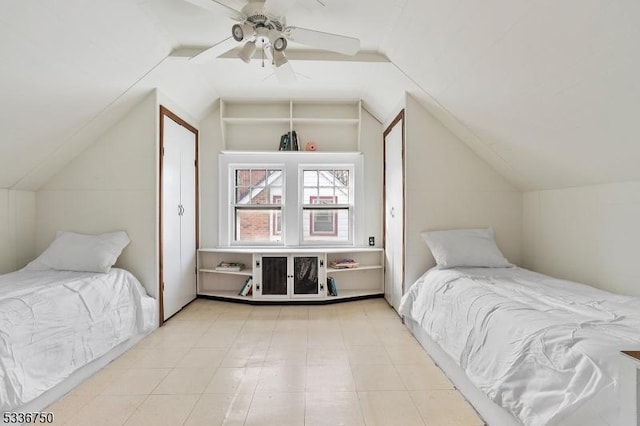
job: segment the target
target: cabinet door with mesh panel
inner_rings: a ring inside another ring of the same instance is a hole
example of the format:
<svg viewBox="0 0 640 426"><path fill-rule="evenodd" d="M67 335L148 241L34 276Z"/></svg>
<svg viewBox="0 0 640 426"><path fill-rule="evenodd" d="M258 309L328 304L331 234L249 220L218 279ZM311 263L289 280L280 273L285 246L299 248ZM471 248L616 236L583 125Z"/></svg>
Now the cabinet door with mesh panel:
<svg viewBox="0 0 640 426"><path fill-rule="evenodd" d="M261 292L262 296L288 296L288 256L262 256L261 261Z"/></svg>

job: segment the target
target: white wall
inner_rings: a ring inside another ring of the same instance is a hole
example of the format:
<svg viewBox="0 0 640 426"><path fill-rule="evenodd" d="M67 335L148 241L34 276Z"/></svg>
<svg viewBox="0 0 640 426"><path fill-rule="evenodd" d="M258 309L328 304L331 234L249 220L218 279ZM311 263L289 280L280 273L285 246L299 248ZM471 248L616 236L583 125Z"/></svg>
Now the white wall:
<svg viewBox="0 0 640 426"><path fill-rule="evenodd" d="M23 267L35 257L36 201L35 191L21 191L5 189L0 189L0 274L11 272Z"/></svg>
<svg viewBox="0 0 640 426"><path fill-rule="evenodd" d="M546 274L587 284L618 293L640 296L640 267L638 269L640 232L640 181L529 192L524 194L523 213L523 266Z"/></svg>
<svg viewBox="0 0 640 426"><path fill-rule="evenodd" d="M135 107L118 123L99 138L40 189L37 194L37 249L39 253L47 247L54 238L57 230L66 230L88 233L97 233L123 229L128 232L131 242L115 265L129 270L138 278L152 296L157 296L157 220L157 181L158 147L157 142L158 116L157 95L155 91Z"/></svg>
<svg viewBox="0 0 640 426"><path fill-rule="evenodd" d="M405 288L409 287L424 271L436 264L420 235L422 231L459 228L494 227L497 243L510 262L518 264L521 260L522 194L447 129L412 97L407 95L405 107L406 144L405 159L406 198L405 203Z"/></svg>

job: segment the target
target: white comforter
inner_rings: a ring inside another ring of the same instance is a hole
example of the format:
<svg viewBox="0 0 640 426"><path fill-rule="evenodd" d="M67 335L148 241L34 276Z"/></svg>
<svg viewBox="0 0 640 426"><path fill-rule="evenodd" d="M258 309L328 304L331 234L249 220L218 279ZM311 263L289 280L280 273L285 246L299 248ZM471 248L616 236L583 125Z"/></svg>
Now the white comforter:
<svg viewBox="0 0 640 426"><path fill-rule="evenodd" d="M0 412L16 409L58 384L79 368L96 359L127 339L152 327L155 302L150 298L136 278L125 270L113 268L108 274L48 270L44 271L31 271L23 270L0 276Z"/></svg>
<svg viewBox="0 0 640 426"><path fill-rule="evenodd" d="M594 413L588 420L594 425L617 424L618 413L616 385L620 349L640 349L640 299L609 293L584 285L556 279L519 268L460 268L447 270L432 269L423 275L403 297L399 310L401 314L414 320L464 369L472 382L495 402L509 410L526 425L573 425L577 414L581 409Z"/></svg>

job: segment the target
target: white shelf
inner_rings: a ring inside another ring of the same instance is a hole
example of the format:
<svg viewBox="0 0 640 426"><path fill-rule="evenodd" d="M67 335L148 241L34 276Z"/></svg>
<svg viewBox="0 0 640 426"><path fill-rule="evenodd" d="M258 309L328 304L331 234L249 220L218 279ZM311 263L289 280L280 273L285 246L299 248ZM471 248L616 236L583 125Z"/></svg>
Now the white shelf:
<svg viewBox="0 0 640 426"><path fill-rule="evenodd" d="M354 271L371 270L378 269L382 269L382 265L363 265L365 266L361 266L352 268L337 268L327 267L327 273L345 272Z"/></svg>
<svg viewBox="0 0 640 426"><path fill-rule="evenodd" d="M207 253L235 253L242 254L265 253L313 253L322 252L330 254L352 253L359 252L369 253L382 252L384 248L351 246L345 247L328 247L316 246L303 247L297 246L293 247L289 246L281 246L277 247L271 246L253 246L249 247L226 247L204 248L197 249L200 252Z"/></svg>
<svg viewBox="0 0 640 426"><path fill-rule="evenodd" d="M235 123L240 124L263 123L290 123L290 118L266 117L255 118L247 117L225 117L221 119L225 123L233 124Z"/></svg>
<svg viewBox="0 0 640 426"><path fill-rule="evenodd" d="M250 301L254 299L250 296L243 296L239 295L237 291L225 291L222 290L218 291L203 291L199 292L199 295L206 296L215 297L219 297L228 299L241 300Z"/></svg>
<svg viewBox="0 0 640 426"><path fill-rule="evenodd" d="M203 268L198 270L201 272L206 273L216 273L225 274L238 275L251 276L253 271L245 269L238 271L229 271Z"/></svg>
<svg viewBox="0 0 640 426"><path fill-rule="evenodd" d="M336 124L352 124L354 125L359 124L360 120L356 118L355 119L349 118L293 118L292 121L294 124L297 123L303 124L301 123Z"/></svg>

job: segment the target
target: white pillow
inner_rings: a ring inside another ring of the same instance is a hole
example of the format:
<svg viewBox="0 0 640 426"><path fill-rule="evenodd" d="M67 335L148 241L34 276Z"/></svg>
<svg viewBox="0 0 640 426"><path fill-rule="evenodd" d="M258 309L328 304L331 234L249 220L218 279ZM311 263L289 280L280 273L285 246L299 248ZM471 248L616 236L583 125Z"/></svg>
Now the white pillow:
<svg viewBox="0 0 640 426"><path fill-rule="evenodd" d="M82 234L71 232L58 231L57 237L41 255L27 266L27 269L38 270L49 268L59 270L98 272L107 273L116 261L123 250L131 242L126 232L120 231L95 235Z"/></svg>
<svg viewBox="0 0 640 426"><path fill-rule="evenodd" d="M493 228L486 229L465 229L423 232L421 235L431 251L439 268L443 269L455 267L509 267L513 266L504 256L495 243Z"/></svg>

